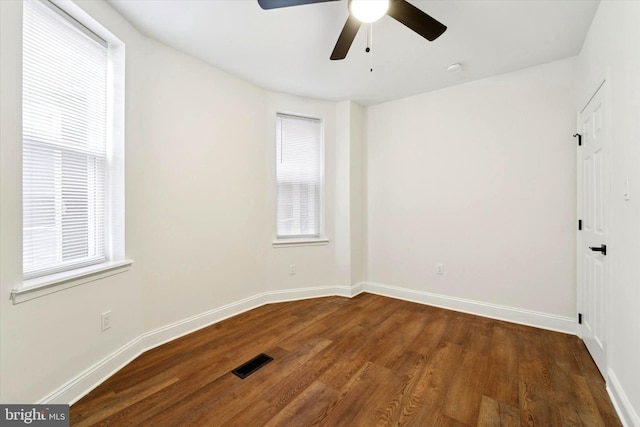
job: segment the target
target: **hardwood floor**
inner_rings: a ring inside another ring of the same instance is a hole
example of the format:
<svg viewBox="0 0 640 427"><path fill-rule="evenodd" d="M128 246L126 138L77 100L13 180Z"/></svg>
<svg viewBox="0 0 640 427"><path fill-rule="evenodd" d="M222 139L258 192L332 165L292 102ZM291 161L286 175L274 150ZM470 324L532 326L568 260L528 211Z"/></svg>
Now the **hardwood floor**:
<svg viewBox="0 0 640 427"><path fill-rule="evenodd" d="M352 299L333 297L267 305L226 320L146 352L71 407L71 425L236 426L363 426L386 425L440 426L621 426L606 392L604 382L580 339L576 337L364 293ZM263 351L275 359L245 379L236 378L230 371Z"/></svg>

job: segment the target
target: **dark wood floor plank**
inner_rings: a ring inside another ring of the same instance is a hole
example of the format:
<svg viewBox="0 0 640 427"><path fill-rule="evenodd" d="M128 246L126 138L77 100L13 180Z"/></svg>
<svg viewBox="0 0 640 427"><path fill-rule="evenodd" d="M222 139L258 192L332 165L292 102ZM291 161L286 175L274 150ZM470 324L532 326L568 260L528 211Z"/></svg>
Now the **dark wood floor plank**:
<svg viewBox="0 0 640 427"><path fill-rule="evenodd" d="M313 337L318 336L322 336L328 339L332 339L341 338L345 332L357 326L357 321L353 318L356 316L348 316L349 313L354 314L349 310L339 310L340 306L336 304L328 307L324 303L322 306L327 311L320 311L314 310L315 315L311 318L307 312L303 312L304 316L298 324L295 333L290 333L288 337L282 340L279 344L282 348L291 349L297 348ZM327 317L331 317L331 321L324 322L321 320ZM337 320L340 326L337 328L334 327ZM339 301L346 300L342 297Z"/></svg>
<svg viewBox="0 0 640 427"><path fill-rule="evenodd" d="M447 394L442 410L443 414L462 423L469 425L474 425L478 418L482 395L474 385L470 383L469 379L468 370L459 370L449 388Z"/></svg>
<svg viewBox="0 0 640 427"><path fill-rule="evenodd" d="M404 350L407 344L401 336L401 330L404 329L408 316L404 309L390 315L374 327L369 329L368 340L358 351L359 355L365 359L383 365L387 362L395 361ZM407 325L411 328L408 335L413 336L417 333L414 325ZM385 351L379 351L384 347Z"/></svg>
<svg viewBox="0 0 640 427"><path fill-rule="evenodd" d="M401 395L404 385L401 380L391 370L381 371L380 380L375 380L375 386L369 389L367 394L361 400L360 410L355 416L357 423L361 425L378 426L387 426L391 425L391 418L398 409Z"/></svg>
<svg viewBox="0 0 640 427"><path fill-rule="evenodd" d="M109 418L116 423L120 417L121 411L122 411L128 408L161 390L165 389L178 381L178 378L171 378L166 381L147 388L139 392L129 396L128 398L120 396L120 398L109 404L103 404L100 408L90 412L86 412L86 416L74 423L74 425L86 425L88 426L93 425L106 418Z"/></svg>
<svg viewBox="0 0 640 427"><path fill-rule="evenodd" d="M620 426L602 379L580 338L370 294L362 294L353 298L332 297L266 305L235 316L144 353L71 407L71 425L246 426L250 425L297 426L493 426ZM262 351L275 359L242 381L229 371Z"/></svg>
<svg viewBox="0 0 640 427"><path fill-rule="evenodd" d="M606 425L600 414L599 408L594 399L585 378L577 375L570 375L570 380L569 382L571 387L574 391L577 398L582 404L582 409L579 414L584 426L585 425L590 426L606 426Z"/></svg>
<svg viewBox="0 0 640 427"><path fill-rule="evenodd" d="M329 408L328 412L326 417L322 419L321 423L328 426L339 425L372 425L370 421L364 421L364 416L369 420L377 416L378 407L371 405L372 397L378 394L381 387L383 387L390 373L388 369L372 363L368 363L344 387L336 400L336 404Z"/></svg>
<svg viewBox="0 0 640 427"><path fill-rule="evenodd" d="M416 336L425 328L426 318L419 310L411 310L410 308L395 313L386 320L392 324L393 331L382 338L386 347L386 352L378 352L372 356L369 360L389 368L393 368L394 364L398 361L407 350L410 344L414 341Z"/></svg>
<svg viewBox="0 0 640 427"><path fill-rule="evenodd" d="M562 371L572 375L582 375L581 369L573 350L574 346L573 341L578 337L572 337L570 338L563 334L559 333L551 333L549 336L551 341L550 341L554 354L554 360L556 364Z"/></svg>
<svg viewBox="0 0 640 427"><path fill-rule="evenodd" d="M304 369L316 370L321 373L318 377L319 380L337 390L340 390L361 368L367 361L361 355L359 351L362 346L366 343L368 332L365 328L359 326L352 329L341 339L325 350L321 356L316 360L311 360Z"/></svg>
<svg viewBox="0 0 640 427"><path fill-rule="evenodd" d="M265 426L312 426L319 425L326 416L329 406L336 396L337 392L328 386L318 381L315 381L266 423Z"/></svg>
<svg viewBox="0 0 640 427"><path fill-rule="evenodd" d="M519 408L520 412L521 424L530 427L538 426L545 427L543 426L561 425L561 419L557 412L553 410L552 406L544 396L549 392L536 381L531 382L526 379L521 379L520 386L520 404Z"/></svg>
<svg viewBox="0 0 640 427"><path fill-rule="evenodd" d="M443 339L444 334L450 320L450 317L447 311L442 309L434 309L424 314L425 318L425 327L417 334L412 343L408 346L407 350L422 354L430 354Z"/></svg>
<svg viewBox="0 0 640 427"><path fill-rule="evenodd" d="M584 342L577 337L573 337L567 342L571 346L573 354L579 366L581 375L588 381L595 383L604 383L602 376L591 356L588 352L584 343Z"/></svg>
<svg viewBox="0 0 640 427"><path fill-rule="evenodd" d="M611 403L604 381L600 378L596 380L586 379L585 379L598 408L598 413L602 418L605 426L614 426L619 425L619 420L616 413L611 410Z"/></svg>
<svg viewBox="0 0 640 427"><path fill-rule="evenodd" d="M446 415L442 414L438 417L438 419L434 425L438 427L471 427L470 425L459 421Z"/></svg>
<svg viewBox="0 0 640 427"><path fill-rule="evenodd" d="M370 298L369 303L364 307L367 312L371 314L363 318L359 323L363 327L373 330L395 312L406 306L407 302L399 300L396 300L392 303L387 299L383 297L381 298L374 295L374 298Z"/></svg>
<svg viewBox="0 0 640 427"><path fill-rule="evenodd" d="M479 427L516 427L520 425L520 421L517 407L515 407L497 401L487 396L483 396L481 402L478 420L476 426Z"/></svg>
<svg viewBox="0 0 640 427"><path fill-rule="evenodd" d="M519 370L519 340L517 334L502 322L498 322L494 328L489 352L491 368L491 377L487 379L487 383L490 387L486 394L490 397L498 401L516 407L518 406L519 388L518 374Z"/></svg>
<svg viewBox="0 0 640 427"><path fill-rule="evenodd" d="M399 410L400 411L398 424L434 425L442 412L442 408L448 392L463 357L463 350L460 345L442 341L427 358L426 364L414 378L408 378Z"/></svg>
<svg viewBox="0 0 640 427"><path fill-rule="evenodd" d="M444 333L444 336L447 341L457 344L464 345L469 336L469 328L477 319L465 313L457 313L454 315L450 315L448 319L447 326Z"/></svg>

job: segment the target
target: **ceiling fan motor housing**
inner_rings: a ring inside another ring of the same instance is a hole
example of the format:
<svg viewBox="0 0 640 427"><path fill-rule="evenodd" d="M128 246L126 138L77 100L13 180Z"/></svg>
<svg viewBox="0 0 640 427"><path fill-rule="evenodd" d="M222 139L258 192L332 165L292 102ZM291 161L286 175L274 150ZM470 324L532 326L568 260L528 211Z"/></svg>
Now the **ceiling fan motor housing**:
<svg viewBox="0 0 640 427"><path fill-rule="evenodd" d="M348 0L349 15L339 36L330 58L332 60L340 60L345 58L362 23L374 22L386 14L428 40L433 41L445 32L447 27L423 11L404 0ZM272 9L309 4L335 1L339 0L257 0L262 9Z"/></svg>
<svg viewBox="0 0 640 427"><path fill-rule="evenodd" d="M388 11L390 0L348 0L348 9L351 14L362 23L371 23L376 21L383 17Z"/></svg>

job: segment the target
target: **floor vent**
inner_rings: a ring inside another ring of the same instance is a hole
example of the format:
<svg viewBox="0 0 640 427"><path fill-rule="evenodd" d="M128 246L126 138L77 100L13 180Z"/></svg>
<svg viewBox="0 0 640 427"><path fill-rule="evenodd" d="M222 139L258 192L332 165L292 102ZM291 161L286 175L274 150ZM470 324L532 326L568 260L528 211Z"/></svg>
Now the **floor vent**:
<svg viewBox="0 0 640 427"><path fill-rule="evenodd" d="M268 363L273 360L273 358L263 353L257 356L233 370L232 373L242 379L243 379L255 372L262 367Z"/></svg>

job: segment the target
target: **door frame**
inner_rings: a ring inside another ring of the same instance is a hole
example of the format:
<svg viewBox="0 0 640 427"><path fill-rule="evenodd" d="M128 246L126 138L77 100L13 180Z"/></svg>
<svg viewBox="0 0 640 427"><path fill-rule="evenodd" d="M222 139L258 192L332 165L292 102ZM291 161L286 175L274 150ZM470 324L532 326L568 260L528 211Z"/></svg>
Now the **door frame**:
<svg viewBox="0 0 640 427"><path fill-rule="evenodd" d="M606 105L605 114L605 119L608 125L605 165L607 175L605 185L609 188L605 191L606 199L605 216L608 222L607 251L608 267L605 271L605 277L603 327L605 338L605 364L602 368L601 373L606 383L608 383L608 373L610 365L610 349L609 345L610 329L610 315L611 311L610 302L611 281L615 256L615 251L611 251L612 244L611 239L613 226L612 215L613 187L612 182L612 159L611 152L613 143L612 139L611 86L610 70L607 68L597 77L581 100L576 113L576 133L582 133L580 116L599 90L603 90L603 97ZM584 313L583 300L584 287L583 282L583 272L581 260L582 254L582 233L577 230L576 241L576 247L577 313ZM582 198L580 182L582 178L582 157L580 149L576 141L577 151L576 159L577 165L576 173L577 203L577 216L576 221L585 217L582 211ZM582 340L583 336L583 325L577 324L577 334Z"/></svg>

